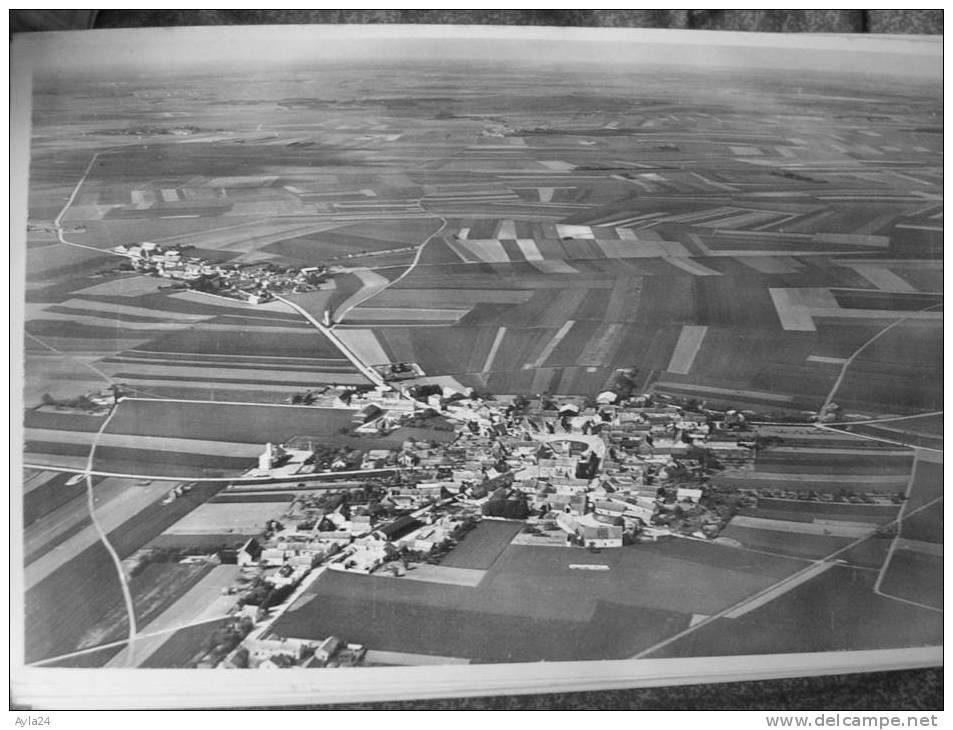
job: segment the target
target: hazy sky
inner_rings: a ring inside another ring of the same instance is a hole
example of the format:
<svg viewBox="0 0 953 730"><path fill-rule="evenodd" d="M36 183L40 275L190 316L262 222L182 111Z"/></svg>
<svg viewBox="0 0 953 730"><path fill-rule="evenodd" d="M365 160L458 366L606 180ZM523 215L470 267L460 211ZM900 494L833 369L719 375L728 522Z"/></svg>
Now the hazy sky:
<svg viewBox="0 0 953 730"><path fill-rule="evenodd" d="M424 60L476 59L576 63L602 62L726 66L797 71L842 71L877 76L907 77L930 81L942 79L942 38L925 36L813 35L631 29L572 29L529 27L364 25L360 26L242 26L101 30L19 35L14 40L14 60L32 62L36 71L111 70L201 70L208 65L257 63L261 65L334 59L343 60L410 58Z"/></svg>

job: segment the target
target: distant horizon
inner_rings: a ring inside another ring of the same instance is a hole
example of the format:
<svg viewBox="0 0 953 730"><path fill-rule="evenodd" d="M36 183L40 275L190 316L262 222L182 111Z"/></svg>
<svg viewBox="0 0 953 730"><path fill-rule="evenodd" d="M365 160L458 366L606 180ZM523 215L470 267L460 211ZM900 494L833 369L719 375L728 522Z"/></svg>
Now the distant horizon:
<svg viewBox="0 0 953 730"><path fill-rule="evenodd" d="M566 64L710 69L714 68L811 72L841 76L865 75L872 80L885 78L936 82L942 80L942 43L933 37L798 35L633 29L498 28L481 26L231 26L79 31L37 34L14 37L13 61L29 64L40 77L61 73L73 75L83 69L92 72L171 73L230 65L249 66L291 65L338 60L342 63L404 60L408 62L509 62L558 67Z"/></svg>

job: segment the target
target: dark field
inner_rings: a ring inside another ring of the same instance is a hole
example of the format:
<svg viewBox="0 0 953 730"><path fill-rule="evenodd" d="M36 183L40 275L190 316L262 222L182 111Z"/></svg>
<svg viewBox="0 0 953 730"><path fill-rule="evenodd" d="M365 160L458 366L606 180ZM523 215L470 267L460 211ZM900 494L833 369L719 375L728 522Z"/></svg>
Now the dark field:
<svg viewBox="0 0 953 730"><path fill-rule="evenodd" d="M939 609L943 608L943 557L898 548L892 555L880 586L880 591L887 596L892 596Z"/></svg>
<svg viewBox="0 0 953 730"><path fill-rule="evenodd" d="M138 347L135 351L146 353L175 353L223 356L273 356L342 359L340 352L315 329L302 329L301 333L244 332L237 328L233 331L199 331L185 330L160 337Z"/></svg>
<svg viewBox="0 0 953 730"><path fill-rule="evenodd" d="M217 629L223 627L228 623L230 619L223 619L193 626L172 633L156 652L149 657L141 664L141 668L184 668L189 666L189 662L196 656L204 640L213 635Z"/></svg>
<svg viewBox="0 0 953 730"><path fill-rule="evenodd" d="M914 482L903 513L907 514L920 506L926 504L943 495L944 476L943 471L943 464L919 459L916 464L914 474Z"/></svg>
<svg viewBox="0 0 953 730"><path fill-rule="evenodd" d="M240 443L284 443L294 436L312 436L324 443L363 449L388 448L399 445L409 436L443 442L451 437L453 432L424 429L398 429L387 436L363 435L352 436L338 432L343 428L351 429L353 410L306 407L284 407L148 400L124 400L109 426L109 432L155 437L191 438Z"/></svg>
<svg viewBox="0 0 953 730"><path fill-rule="evenodd" d="M759 499L757 509L751 511L751 515L758 516L762 507L768 510L784 513L791 513L814 519L830 519L848 521L882 523L895 518L900 508L899 505L873 505L846 503L796 501L773 499ZM786 516L781 519L795 519Z"/></svg>
<svg viewBox="0 0 953 730"><path fill-rule="evenodd" d="M544 619L507 615L494 615L464 608L435 608L395 602L383 597L357 603L352 597L322 594L311 603L320 615L297 616L295 611L288 612L275 627L276 635L299 636L326 636L332 633L364 644L373 649L470 658L475 663L498 662L561 661L627 658L651 643L653 637L674 633L685 627L690 617L682 614L599 602L589 623L582 623L555 618Z"/></svg>
<svg viewBox="0 0 953 730"><path fill-rule="evenodd" d="M106 630L121 633L126 623L124 614L116 616L114 623L107 627L100 627L103 617L123 603L115 567L102 543L96 543L65 563L26 593L26 653L28 662L77 650L85 635L91 646L101 643ZM221 489L221 485L198 485L190 492L169 505L153 504L108 534L108 538L121 558L125 558L157 536L175 522Z"/></svg>
<svg viewBox="0 0 953 730"><path fill-rule="evenodd" d="M477 589L331 572L325 573L296 607L289 610L272 629L275 634L287 636L343 635L377 649L462 656L478 661L522 661L627 657L687 625L691 613L714 613L801 567L801 562L677 539L664 543L591 553L573 548L513 546L505 548ZM573 570L569 564L608 564L609 571ZM409 626L437 627L431 632L410 631ZM574 641L560 641L567 631ZM705 592L696 590L699 584L710 586Z"/></svg>
<svg viewBox="0 0 953 730"><path fill-rule="evenodd" d="M847 420L885 418L824 441L829 430L807 426L777 447L760 450L755 469L714 475L715 485L837 495L843 502L766 499L749 516L804 523L832 520L885 524L901 507L848 501L871 489L902 494L910 485L913 456L902 445L942 450L942 415L889 420L943 409L942 319L917 315L942 311L943 185L940 85L827 73L822 77L766 67L711 71L564 63L462 62L441 56L441 62L273 64L252 77L240 69L68 74L39 73L33 101L26 306L28 406L47 393L80 395L110 379L151 400L123 399L108 430L136 441L95 449L95 470L221 479L170 503L149 505L110 535L122 557L145 545L211 550L245 541L245 535L161 535L171 524L203 502L286 503L291 494L224 494L224 482L254 464L237 445L285 442L296 436L355 450L396 447L408 438L446 442L451 431L401 428L386 436L352 436L352 410L273 406L326 383L364 384L364 378L329 340L295 311L172 292L166 280L114 272L121 259L100 252L119 243L152 241L237 267L329 265L335 286L289 295L318 318L382 278L390 284L353 310L353 326L366 326L388 357L493 394L597 395L626 369L635 392L671 394L715 408L750 409L766 420L803 420L833 397ZM728 526L743 549L683 538L601 552L509 545L520 525L486 521L446 556L442 566L487 571L477 587L326 572L274 630L319 638L335 634L377 649L461 656L477 662L626 658L836 552L837 566L741 617L706 624L661 652L674 655L852 649L938 643L943 616L873 591L892 536L864 540ZM72 559L26 594L28 651L35 659L122 635L125 623L114 568L98 543ZM884 576L883 592L939 608L942 501L942 466L921 450L904 514L899 547ZM23 416L31 434L27 462L84 464L98 419L31 411ZM180 566L154 566L132 580L145 618L192 580ZM67 489L59 477L24 498L26 524L81 503L83 485ZM176 632L145 666L184 666L214 628L213 624ZM179 453L175 438L214 454ZM96 652L69 663L96 666L106 654Z"/></svg>
<svg viewBox="0 0 953 730"><path fill-rule="evenodd" d="M210 503L238 503L261 502L290 502L295 498L295 493L269 492L264 493L242 494L234 494L224 493L209 500Z"/></svg>
<svg viewBox="0 0 953 730"><path fill-rule="evenodd" d="M73 413L29 409L24 412L24 427L87 432L96 432L102 425L104 417Z"/></svg>
<svg viewBox="0 0 953 730"><path fill-rule="evenodd" d="M889 537L879 537L875 535L840 553L837 557L851 565L862 567L879 569L883 564L888 554L892 541Z"/></svg>
<svg viewBox="0 0 953 730"><path fill-rule="evenodd" d="M72 559L25 594L25 662L31 662L77 650L84 635L98 625L103 616L115 605L122 605L123 601L115 567L104 547L98 543ZM114 628L118 632L126 629L126 620L124 616Z"/></svg>
<svg viewBox="0 0 953 730"><path fill-rule="evenodd" d="M232 533L223 534L201 534L197 535L181 534L162 534L151 540L144 546L148 548L168 548L207 553L211 553L221 549L240 547L252 537L259 536L255 534Z"/></svg>
<svg viewBox="0 0 953 730"><path fill-rule="evenodd" d="M445 566L481 570L488 570L507 546L514 536L522 530L523 525L519 523L503 522L484 520L465 537L440 563Z"/></svg>
<svg viewBox="0 0 953 730"><path fill-rule="evenodd" d="M837 537L825 535L811 535L729 525L720 535L737 540L747 548L754 550L760 550L792 557L819 559L827 556L852 542L853 538Z"/></svg>
<svg viewBox="0 0 953 730"><path fill-rule="evenodd" d="M808 494L815 491L828 492L834 494L842 492L863 494L875 489L887 491L891 493L903 493L909 477L903 474L885 475L886 479L874 483L854 480L847 481L846 477L853 476L845 472L840 474L828 472L815 475L809 479L801 478L777 478L773 472L769 477L760 477L757 471L743 476L736 474L716 475L712 481L716 484L734 485L740 488L775 489ZM846 478L842 480L838 479L841 475ZM795 476L788 473L788 477Z"/></svg>
<svg viewBox="0 0 953 730"><path fill-rule="evenodd" d="M86 479L81 480L76 484L67 487L66 483L76 475L69 473L63 473L54 477L47 483L25 494L23 503L24 513L23 526L27 527L40 518L84 494L86 490ZM102 479L98 477L92 477L94 486Z"/></svg>
<svg viewBox="0 0 953 730"><path fill-rule="evenodd" d="M769 603L736 619L720 619L659 650L651 657L674 657L852 650L934 645L942 634L942 615L874 594L875 572L842 567L834 567Z"/></svg>
<svg viewBox="0 0 953 730"><path fill-rule="evenodd" d="M944 527L943 500L903 519L901 529L901 537L943 545Z"/></svg>

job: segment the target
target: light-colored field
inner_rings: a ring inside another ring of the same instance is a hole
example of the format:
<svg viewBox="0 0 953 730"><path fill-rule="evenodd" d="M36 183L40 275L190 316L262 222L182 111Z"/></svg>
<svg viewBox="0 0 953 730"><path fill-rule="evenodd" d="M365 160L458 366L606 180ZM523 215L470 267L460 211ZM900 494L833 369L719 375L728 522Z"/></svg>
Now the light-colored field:
<svg viewBox="0 0 953 730"><path fill-rule="evenodd" d="M848 362L847 358L828 357L824 356L811 355L806 358L808 362L831 365L841 366Z"/></svg>
<svg viewBox="0 0 953 730"><path fill-rule="evenodd" d="M668 367L669 372L686 375L690 373L695 359L700 349L708 329L706 326L683 325Z"/></svg>
<svg viewBox="0 0 953 730"><path fill-rule="evenodd" d="M152 437L132 436L123 434L105 433L98 438L98 446L136 449L145 448L158 451L166 451L171 454L178 453L203 454L217 456L230 456L253 459L263 450L263 444L245 444L196 439L161 437ZM96 434L87 432L31 428L26 430L26 440L50 441L56 443L78 444L89 445Z"/></svg>
<svg viewBox="0 0 953 730"><path fill-rule="evenodd" d="M917 290L914 286L893 272L887 266L874 263L851 263L850 267L881 291L896 292L916 292Z"/></svg>
<svg viewBox="0 0 953 730"><path fill-rule="evenodd" d="M617 323L600 325L594 328L593 334L577 360L577 364L581 366L592 366L599 367L611 362L615 352L624 344L620 336L625 325Z"/></svg>
<svg viewBox="0 0 953 730"><path fill-rule="evenodd" d="M942 311L909 311L877 309L842 308L829 289L812 287L783 289L777 288L769 288L769 292L784 330L793 331L816 331L815 318L830 318L881 321L904 320L929 324L943 320Z"/></svg>
<svg viewBox="0 0 953 730"><path fill-rule="evenodd" d="M177 535L196 535L234 532L239 533L252 533L263 531L268 520L279 517L286 511L287 504L283 502L252 502L248 503L208 503L201 505L169 528L162 534Z"/></svg>
<svg viewBox="0 0 953 730"><path fill-rule="evenodd" d="M468 251L476 260L488 263L505 263L510 261L510 260L499 240L493 239L470 239L457 241L458 245Z"/></svg>
<svg viewBox="0 0 953 730"><path fill-rule="evenodd" d="M567 336L575 323L573 320L569 320L564 323L545 346L540 354L532 364L532 367L538 368L542 367L545 362L552 354L561 341Z"/></svg>
<svg viewBox="0 0 953 730"><path fill-rule="evenodd" d="M30 556L54 539L68 531L89 516L85 492L43 516L26 528L23 543L25 556ZM128 498L129 483L125 480L109 478L101 481L94 486L94 502L98 513L111 501L118 498ZM85 479L81 484L85 490Z"/></svg>
<svg viewBox="0 0 953 730"><path fill-rule="evenodd" d="M246 314L250 311L286 312L288 307L277 301L255 304L199 291L177 291L169 297L183 301L195 302L207 306L211 305L221 308L223 313L233 310ZM329 283L333 284L333 280Z"/></svg>
<svg viewBox="0 0 953 730"><path fill-rule="evenodd" d="M816 331L812 311L819 308L839 309L839 305L829 289L817 288L784 289L780 288L769 288L769 293L774 304L783 329L790 331Z"/></svg>
<svg viewBox="0 0 953 730"><path fill-rule="evenodd" d="M196 322L211 319L210 315L197 315L180 312L151 309L143 307L116 304L112 302L104 302L82 299L70 299L56 306L80 310L84 312L92 314L100 312L122 316L127 315L139 317L150 317L185 322Z"/></svg>
<svg viewBox="0 0 953 730"><path fill-rule="evenodd" d="M521 252L527 261L540 261L544 259L534 240L527 238L519 238L515 240Z"/></svg>
<svg viewBox="0 0 953 730"><path fill-rule="evenodd" d="M563 260L530 260L532 266L542 273L547 274L578 274L579 271Z"/></svg>
<svg viewBox="0 0 953 730"><path fill-rule="evenodd" d="M456 664L469 664L470 660L465 658L451 657L403 652L383 651L370 649L365 656L365 661L370 664L402 666L422 666Z"/></svg>
<svg viewBox="0 0 953 730"><path fill-rule="evenodd" d="M447 567L439 565L420 565L408 571L401 579L466 587L477 587L488 571L453 567ZM388 575L385 573L378 573L383 577Z"/></svg>
<svg viewBox="0 0 953 730"><path fill-rule="evenodd" d="M705 266L690 258L684 257L666 257L664 261L694 276L722 276L721 272L715 270Z"/></svg>
<svg viewBox="0 0 953 730"><path fill-rule="evenodd" d="M31 352L25 356L24 379L24 405L31 406L39 404L43 395L47 392L55 398L72 398L84 392L97 391L108 385L108 379L84 366L77 358L68 357L55 353ZM102 353L94 357L87 357L82 359L91 361L112 353Z"/></svg>
<svg viewBox="0 0 953 730"><path fill-rule="evenodd" d="M506 334L506 327L501 326L497 331L494 340L488 353L482 369L483 374L490 372L491 371L496 355Z"/></svg>
<svg viewBox="0 0 953 730"><path fill-rule="evenodd" d="M373 296L378 292L386 288L390 284L387 279L374 271L362 268L349 271L359 278L362 284L361 288L340 304L333 314L335 321L341 321L349 312L354 307Z"/></svg>
<svg viewBox="0 0 953 730"><path fill-rule="evenodd" d="M327 221L304 223L300 221L287 222L263 221L251 221L193 233L176 235L155 239L160 244L188 243L200 248L209 249L222 249L249 252L270 244L289 238L316 234L337 227L339 223Z"/></svg>
<svg viewBox="0 0 953 730"><path fill-rule="evenodd" d="M170 384L188 385L206 382L211 379L217 382L221 381L222 387L229 387L229 380L256 380L266 383L282 382L289 388L301 386L310 386L328 382L328 378L335 378L339 375L347 376L347 373L328 372L324 373L293 372L246 368L239 365L233 368L196 368L190 365L161 365L146 363L122 363L103 363L99 365L107 372L117 372L130 373L129 378L135 380L153 378L157 376L172 376L176 380L169 380Z"/></svg>
<svg viewBox="0 0 953 730"><path fill-rule="evenodd" d="M301 327L289 327L278 325L235 325L211 323L200 321L193 324L189 322L141 322L125 320L121 316L115 317L45 312L38 312L35 317L31 317L30 322L61 322L65 321L102 328L115 328L119 322L124 331L130 330L147 332L156 331L178 331L190 325L208 331L230 332L240 328L243 332L291 334L299 334L306 330Z"/></svg>
<svg viewBox="0 0 953 730"><path fill-rule="evenodd" d="M897 538L895 546L895 550L904 550L931 555L942 558L943 556L943 545L938 543L915 540L907 538Z"/></svg>
<svg viewBox="0 0 953 730"><path fill-rule="evenodd" d="M156 292L159 284L154 277L140 276L124 276L124 277L108 281L78 290L74 294L85 296L95 296L126 297L133 298ZM87 305L92 302L84 300Z"/></svg>
<svg viewBox="0 0 953 730"><path fill-rule="evenodd" d="M334 332L340 341L363 362L372 365L380 365L390 363L389 358L377 339L373 331L369 329L349 328L335 328Z"/></svg>
<svg viewBox="0 0 953 730"><path fill-rule="evenodd" d="M442 289L401 289L389 289L376 296L364 306L376 307L398 307L402 306L469 309L478 304L485 303L518 304L527 301L532 295L532 290L506 289L474 289L464 290Z"/></svg>
<svg viewBox="0 0 953 730"><path fill-rule="evenodd" d="M790 257L780 256L740 256L735 259L745 265L760 273L769 274L793 274L801 271L803 267Z"/></svg>

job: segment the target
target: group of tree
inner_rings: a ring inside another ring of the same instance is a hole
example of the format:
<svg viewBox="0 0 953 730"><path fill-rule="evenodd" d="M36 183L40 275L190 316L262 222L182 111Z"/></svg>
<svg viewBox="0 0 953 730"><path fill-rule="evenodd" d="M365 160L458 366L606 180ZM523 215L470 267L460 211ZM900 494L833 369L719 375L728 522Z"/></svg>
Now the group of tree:
<svg viewBox="0 0 953 730"><path fill-rule="evenodd" d="M487 516L508 518L509 519L522 520L529 516L530 512L528 501L526 495L520 492L513 490L504 498L497 498L496 495L484 504L483 509L483 514Z"/></svg>
<svg viewBox="0 0 953 730"><path fill-rule="evenodd" d="M255 581L248 592L238 600L238 604L256 606L263 610L267 610L284 602L293 592L295 587L292 583L276 587L259 577Z"/></svg>
<svg viewBox="0 0 953 730"><path fill-rule="evenodd" d="M236 618L218 628L201 643L199 651L196 655L197 659L191 663L194 665L203 662L213 665L217 664L229 654L248 634L254 627L254 622L248 617Z"/></svg>
<svg viewBox="0 0 953 730"><path fill-rule="evenodd" d="M64 399L56 399L48 393L44 393L41 397L41 401L43 405L61 408L66 408L85 411L94 411L101 410L104 406L95 402L87 395L83 395L72 398Z"/></svg>

